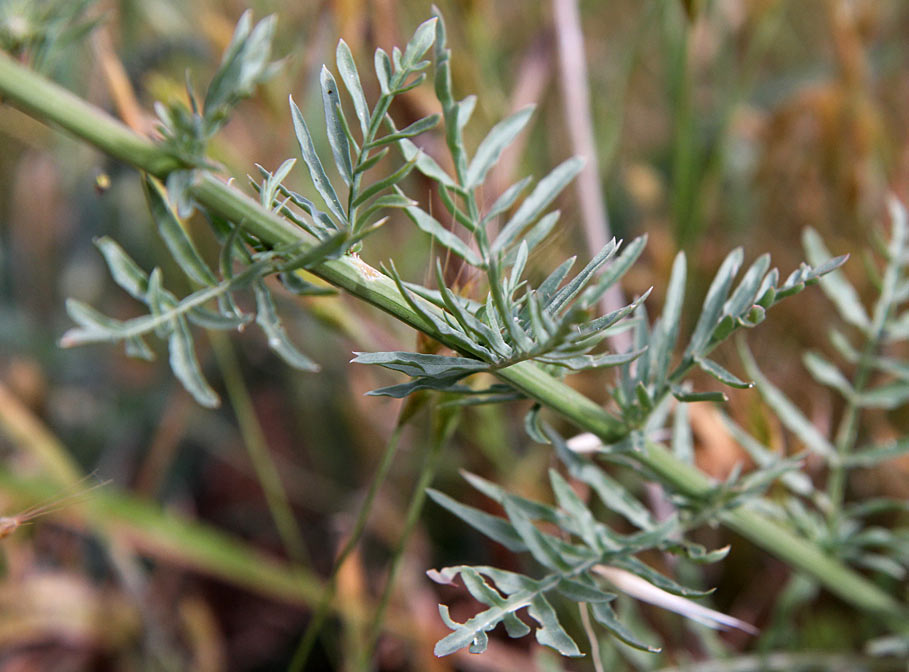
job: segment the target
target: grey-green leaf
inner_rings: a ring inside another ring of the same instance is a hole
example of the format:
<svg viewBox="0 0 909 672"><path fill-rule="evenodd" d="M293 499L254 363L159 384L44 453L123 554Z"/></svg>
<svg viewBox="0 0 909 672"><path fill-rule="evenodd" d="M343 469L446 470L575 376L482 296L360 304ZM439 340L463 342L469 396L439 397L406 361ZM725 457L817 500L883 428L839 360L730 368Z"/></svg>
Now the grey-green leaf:
<svg viewBox="0 0 909 672"><path fill-rule="evenodd" d="M386 144L397 143L404 139L415 137L435 127L438 123L441 117L437 114L432 114L422 118L412 123L406 127L379 138L364 146L364 149L372 149ZM420 167L418 162L417 167Z"/></svg>
<svg viewBox="0 0 909 672"><path fill-rule="evenodd" d="M313 361L298 350L290 340L278 315L270 292L260 279L253 284L257 307L256 323L263 329L267 338L268 346L289 365L300 370L314 372L319 370L319 366Z"/></svg>
<svg viewBox="0 0 909 672"><path fill-rule="evenodd" d="M618 248L618 243L614 237L610 242L605 245L571 281L562 288L547 302L545 307L553 314L560 312L578 295L590 281L595 273L613 256Z"/></svg>
<svg viewBox="0 0 909 672"><path fill-rule="evenodd" d="M723 306L735 276L742 263L744 255L742 248L736 248L725 259L713 280L704 300L702 311L697 323L689 345L686 349L685 356L696 354L701 354L708 344L714 331L718 324L723 313Z"/></svg>
<svg viewBox="0 0 909 672"><path fill-rule="evenodd" d="M834 446L794 404L775 386L760 371L753 357L744 344L740 343L740 355L742 359L747 373L754 381L756 386L767 403L775 412L784 425L791 431L811 450L824 457L832 464L838 464L840 458Z"/></svg>
<svg viewBox="0 0 909 672"><path fill-rule="evenodd" d="M687 405L683 403L678 403L674 409L672 431L671 444L672 450L676 457L688 464L694 464L694 445L692 431L687 409Z"/></svg>
<svg viewBox="0 0 909 672"><path fill-rule="evenodd" d="M155 359L154 353L140 336L133 336L125 339L125 348L127 356L144 360L151 361Z"/></svg>
<svg viewBox="0 0 909 672"><path fill-rule="evenodd" d="M746 315L751 308L759 298L763 280L770 264L770 254L763 254L754 262L744 275L739 285L724 306L722 314L737 317Z"/></svg>
<svg viewBox="0 0 909 672"><path fill-rule="evenodd" d="M90 306L76 299L68 298L65 305L66 310L71 319L81 326L77 329L70 329L61 337L60 346L66 348L93 342L114 341L118 339L123 327L123 323L101 313Z"/></svg>
<svg viewBox="0 0 909 672"><path fill-rule="evenodd" d="M438 164L438 163L427 154L423 152L412 142L406 138L401 140L397 143L405 160L410 161L416 158L416 169L426 176L451 190L460 191L459 185Z"/></svg>
<svg viewBox="0 0 909 672"><path fill-rule="evenodd" d="M696 357L695 360L700 369L707 373L721 382L732 387L740 389L747 389L753 387L753 383L743 381L725 368L716 362L702 357Z"/></svg>
<svg viewBox="0 0 909 672"><path fill-rule="evenodd" d="M435 238L441 245L462 257L465 261L474 266L482 266L482 261L476 252L469 247L467 243L446 228L433 217L417 206L405 207L406 214L421 230Z"/></svg>
<svg viewBox="0 0 909 672"><path fill-rule="evenodd" d="M268 16L257 24L251 31L251 12L247 11L243 15L237 25L230 44L224 54L220 65L208 88L204 104L205 119L211 125L216 125L223 120L224 106L233 104L240 98L251 94L256 84L266 78L272 71L268 61L277 20L275 15Z"/></svg>
<svg viewBox="0 0 909 672"><path fill-rule="evenodd" d="M619 482L608 475L605 471L590 460L571 451L562 437L549 426L545 426L544 431L556 450L557 455L566 466L573 477L589 485L596 493L605 506L621 515L640 529L648 530L654 527L655 521L646 507L629 493Z"/></svg>
<svg viewBox="0 0 909 672"><path fill-rule="evenodd" d="M339 223L343 223L347 221L346 215L339 199L326 173L316 150L310 133L300 110L290 97L290 104L295 134L300 148L302 157L308 168L314 185L326 204L329 210Z"/></svg>
<svg viewBox="0 0 909 672"><path fill-rule="evenodd" d="M397 352L375 352L371 353L357 352L351 362L356 363L378 365L413 376L424 375L434 377L461 376L487 370L490 366L482 361L466 358L399 351Z"/></svg>
<svg viewBox="0 0 909 672"><path fill-rule="evenodd" d="M687 263L685 253L680 251L675 258L666 292L666 296L658 328L653 335L651 350L652 368L657 378L656 382L657 388L661 387L664 381L666 373L669 369L671 356L676 344L678 336L687 274Z"/></svg>
<svg viewBox="0 0 909 672"><path fill-rule="evenodd" d="M213 408L219 405L220 399L204 378L193 348L193 341L188 327L184 319L177 318L173 323L169 338L169 345L170 365L175 375L187 391L204 407Z"/></svg>
<svg viewBox="0 0 909 672"><path fill-rule="evenodd" d="M416 30L406 46L401 62L405 68L409 68L414 67L432 45L436 36L436 26L438 19L434 17L422 23Z"/></svg>
<svg viewBox="0 0 909 672"><path fill-rule="evenodd" d="M111 238L104 236L94 241L105 259L115 282L137 300L144 301L147 290L148 276L122 248Z"/></svg>
<svg viewBox="0 0 909 672"><path fill-rule="evenodd" d="M660 652L661 648L651 646L642 641L626 626L619 621L618 617L608 602L597 602L590 605L596 620L610 631L614 635L622 641L635 648L654 653Z"/></svg>
<svg viewBox="0 0 909 672"><path fill-rule="evenodd" d="M563 595L569 599L576 602L608 602L614 600L617 595L602 590L592 582L588 583L566 578L562 578L557 585L557 590Z"/></svg>
<svg viewBox="0 0 909 672"><path fill-rule="evenodd" d="M496 217L508 211L514 204L517 199L530 183L533 179L529 176L512 185L500 195L483 218L484 225Z"/></svg>
<svg viewBox="0 0 909 672"><path fill-rule="evenodd" d="M687 403L712 402L721 403L728 401L728 397L723 393L718 391L696 392L692 392L676 385L670 385L671 394L679 401Z"/></svg>
<svg viewBox="0 0 909 672"><path fill-rule="evenodd" d="M619 255L602 273L595 284L584 292L578 303L583 307L589 307L597 303L604 293L622 277L636 261L642 252L646 244L647 236L643 235L635 239L625 246Z"/></svg>
<svg viewBox="0 0 909 672"><path fill-rule="evenodd" d="M583 655L574 641L560 624L556 612L542 594L537 594L531 601L528 610L529 615L538 622L540 627L536 631L536 637L538 642L554 649L564 656L579 657Z"/></svg>
<svg viewBox="0 0 909 672"><path fill-rule="evenodd" d="M861 448L862 449L851 454L844 459L844 465L851 467L873 467L890 460L899 458L909 454L909 439L900 439L886 444ZM909 502L901 502L902 505L909 507Z"/></svg>
<svg viewBox="0 0 909 672"><path fill-rule="evenodd" d="M380 48L375 51L374 58L374 65L377 78L380 84L381 92L386 95L390 93L390 82L392 75L392 65L387 53Z"/></svg>
<svg viewBox="0 0 909 672"><path fill-rule="evenodd" d="M897 381L895 382L881 385L877 387L866 389L859 394L857 400L862 407L868 408L893 409L897 408L909 402L909 384L905 381Z"/></svg>
<svg viewBox="0 0 909 672"><path fill-rule="evenodd" d="M553 542L531 522L517 502L513 501L511 496L506 496L503 502L506 514L517 532L535 560L547 568L559 571L568 571L569 566L565 558L561 556Z"/></svg>
<svg viewBox="0 0 909 672"><path fill-rule="evenodd" d="M599 548L597 529L597 522L592 513L563 477L555 470L549 469L550 481L559 506L565 513L573 519L575 528L585 543L593 549L603 550Z"/></svg>
<svg viewBox="0 0 909 672"><path fill-rule="evenodd" d="M212 272L202 258L184 229L175 211L172 209L162 186L155 178L147 177L145 181L146 193L150 209L159 231L169 250L184 272L192 280L200 285L209 286L216 284L217 280Z"/></svg>
<svg viewBox="0 0 909 672"><path fill-rule="evenodd" d="M842 318L847 322L867 333L871 325L870 319L855 289L848 281L842 271L834 270L826 274L820 285L822 290L833 303ZM832 256L824 244L819 234L813 229L809 227L803 231L802 240L807 259L813 266L818 266L830 260Z"/></svg>
<svg viewBox="0 0 909 672"><path fill-rule="evenodd" d="M350 154L350 146L344 123L341 117L343 113L341 106L337 83L327 67L323 66L320 76L320 81L327 134L337 169L347 185L352 184L353 170Z"/></svg>
<svg viewBox="0 0 909 672"><path fill-rule="evenodd" d="M809 372L815 380L822 384L833 388L840 392L847 399L852 399L854 395L854 391L852 385L834 364L817 352L813 351L808 351L803 356L803 362Z"/></svg>
<svg viewBox="0 0 909 672"><path fill-rule="evenodd" d="M533 114L534 106L528 106L509 116L495 125L480 144L475 155L469 164L465 189L473 189L483 183L488 172L499 159L504 151L524 128Z"/></svg>
<svg viewBox="0 0 909 672"><path fill-rule="evenodd" d="M532 192L522 203L491 246L492 253L496 254L510 245L526 227L533 223L542 214L545 209L580 171L584 163L582 159L577 157L567 160L558 166L539 182Z"/></svg>
<svg viewBox="0 0 909 672"><path fill-rule="evenodd" d="M504 519L484 512L471 506L465 505L439 491L432 489L427 489L427 494L437 503L485 535L504 546L513 552L526 552L527 547L511 523Z"/></svg>
<svg viewBox="0 0 909 672"><path fill-rule="evenodd" d="M346 42L342 39L338 44L336 51L336 61L340 75L353 101L355 112L359 120L363 137L367 134L370 116L367 103L357 68L350 49Z"/></svg>

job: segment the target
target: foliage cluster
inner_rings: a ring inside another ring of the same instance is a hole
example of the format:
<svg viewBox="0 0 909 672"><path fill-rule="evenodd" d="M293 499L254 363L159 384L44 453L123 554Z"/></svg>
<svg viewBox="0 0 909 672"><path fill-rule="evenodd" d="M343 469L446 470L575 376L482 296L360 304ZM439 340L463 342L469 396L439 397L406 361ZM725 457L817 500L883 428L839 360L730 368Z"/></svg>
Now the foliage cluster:
<svg viewBox="0 0 909 672"><path fill-rule="evenodd" d="M96 342L123 342L128 355L152 359L151 334L167 341L171 369L184 387L204 407L220 403L197 358L192 327L226 331L260 326L271 349L294 368L313 373L320 367L291 343L269 286L271 275L297 296L329 293L313 276L330 280L358 265L367 240L397 209L460 265L469 282L450 281L439 258L431 262L433 285L406 280L391 260L381 273L367 267L378 288L350 291L385 308L433 339L434 348L357 353L353 361L406 374L408 381L378 388L371 396L434 398L436 411L531 400L524 424L529 438L551 446L561 468L548 470L553 504L515 495L490 480L465 472L468 484L501 507L502 518L430 489L435 502L513 553L530 553L538 571L459 565L428 572L441 585L459 579L483 608L463 623L440 605L441 620L452 632L436 644L436 655L486 651L490 632L501 622L510 638L529 634L566 656L582 656L560 603L575 603L621 642L652 653L660 648L614 610L618 590L646 584L668 606L714 628L750 626L679 598L704 597L710 593L659 572L641 557L676 557L699 565L724 559L730 548L711 550L687 537L704 524L729 524L736 512L756 513L785 534L801 536L840 564L811 567L809 559L795 564L809 575L812 589L833 583L848 564L871 572L877 584L896 587L906 578L909 537L906 530L874 525L874 518L906 512L906 503L883 498L857 503L845 501L850 471L905 455L909 447L904 439L859 448L861 415L866 409L895 410L909 399L907 365L886 350L907 339L909 239L905 210L896 200L891 205L892 233L878 242L884 269L869 265L879 296L869 314L840 269L847 258L829 254L816 231L803 234L808 263L784 276L762 254L738 277L746 256L740 247L724 257L699 307L686 298L688 263L684 251L675 256L659 316L651 321L646 305L650 290L605 316L595 313L603 295L621 282L641 256L647 237L611 241L572 277L573 256L535 282L534 254L558 226L560 211L548 209L582 168L579 158L565 160L535 183L529 176L505 187L488 207L481 198L492 170L530 122L533 108L523 108L494 125L472 152L464 136L478 99L455 98L445 24L439 14L419 26L403 49L375 51L376 102L371 105L349 45L338 42L335 65L347 97L327 66L319 75L325 141L292 99L289 116L313 192L287 187L295 158L250 180L259 200L249 219L233 217L200 187L218 167L205 151L236 105L276 71L271 56L275 17L254 24L244 13L201 104L188 83L188 103L158 104L160 150L181 168L144 178L146 201L165 247L193 290L184 296L165 288L161 267L146 273L110 236L95 240L116 284L148 308L147 316L116 320L73 298L66 309L76 326L60 340L65 347ZM850 378L817 351L806 354L805 364L814 379L841 394L845 404L836 437L827 438L762 373L740 338L738 342L748 382L709 356L724 341L760 324L780 301L818 283L862 342L833 330L830 343L854 372ZM756 468L713 483L694 469L689 404L727 401L722 391L695 391L695 371L734 389L756 387L780 421L806 446L807 454L781 455L727 417L728 430L753 459ZM565 376L596 371L611 402L595 412L600 444L589 456L580 452L543 417ZM643 480L660 480L673 512L658 520L632 486L610 475L613 463L628 467ZM868 604L876 600L896 627L870 649L887 655L905 645L903 608L880 597L874 583L854 578ZM393 117L395 100L431 79L440 112L398 125ZM220 247L216 273L190 236L187 218L197 210L208 220ZM412 193L414 173L431 182L445 211L441 218ZM448 158L433 157L421 147L422 136L441 124ZM827 484L822 490L800 470L809 455L823 461ZM267 223L279 217L293 234L291 243L268 235ZM755 529L751 537L779 554L780 540ZM632 348L615 352L616 335L631 333ZM255 310L244 310L242 292L251 290ZM687 341L681 340L682 324L694 324ZM388 470L385 464L373 484L377 490ZM44 32L57 35L56 14ZM418 516L423 492L409 511ZM518 615L525 607L534 629ZM586 501L579 489L597 495Z"/></svg>

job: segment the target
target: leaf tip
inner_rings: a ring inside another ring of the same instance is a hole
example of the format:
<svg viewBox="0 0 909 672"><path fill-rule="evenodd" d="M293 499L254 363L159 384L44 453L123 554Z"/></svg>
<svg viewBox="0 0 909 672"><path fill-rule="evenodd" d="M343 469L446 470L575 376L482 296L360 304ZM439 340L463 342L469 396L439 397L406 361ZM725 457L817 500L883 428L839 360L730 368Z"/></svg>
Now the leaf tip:
<svg viewBox="0 0 909 672"><path fill-rule="evenodd" d="M445 574L445 572L434 569L430 569L426 571L426 575L434 582L440 585L456 585L452 577Z"/></svg>

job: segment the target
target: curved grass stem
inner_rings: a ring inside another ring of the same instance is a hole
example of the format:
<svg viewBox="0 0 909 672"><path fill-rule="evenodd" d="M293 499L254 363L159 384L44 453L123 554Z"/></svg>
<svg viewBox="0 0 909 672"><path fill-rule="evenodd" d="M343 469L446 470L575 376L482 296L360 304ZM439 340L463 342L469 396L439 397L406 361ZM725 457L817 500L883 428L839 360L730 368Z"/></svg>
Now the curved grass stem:
<svg viewBox="0 0 909 672"><path fill-rule="evenodd" d="M276 465L269 452L268 444L261 425L258 419L231 342L223 332L211 331L210 338L215 357L222 374L228 398L236 416L242 437L274 523L288 556L293 562L311 568L310 558Z"/></svg>
<svg viewBox="0 0 909 672"><path fill-rule="evenodd" d="M292 672L303 670L329 613L337 591L338 576L346 561L359 542L365 530L369 515L372 511L375 498L386 478L397 451L401 435L407 422L402 413L389 440L366 495L361 505L353 528L347 540L338 555L333 569L319 603L298 645L288 669Z"/></svg>
<svg viewBox="0 0 909 672"><path fill-rule="evenodd" d="M361 664L357 667L363 672L368 672L372 655L382 631L384 619L391 597L396 577L402 563L408 542L419 520L426 497L426 491L433 482L443 448L448 442L457 426L460 415L460 409L451 407L441 409L437 406L433 410L433 424L432 435L406 515L404 529L392 556L385 585L377 607L366 634L366 641L362 651Z"/></svg>

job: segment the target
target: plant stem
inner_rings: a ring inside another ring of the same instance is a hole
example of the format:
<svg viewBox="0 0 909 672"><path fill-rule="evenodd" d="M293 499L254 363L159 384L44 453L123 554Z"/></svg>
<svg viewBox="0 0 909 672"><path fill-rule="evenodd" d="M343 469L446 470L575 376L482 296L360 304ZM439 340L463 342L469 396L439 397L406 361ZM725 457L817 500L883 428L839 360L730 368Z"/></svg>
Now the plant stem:
<svg viewBox="0 0 909 672"><path fill-rule="evenodd" d="M366 496L361 505L353 529L338 556L319 604L307 627L288 668L289 672L297 672L303 670L327 616L331 610L337 588L338 576L347 559L358 543L365 529L369 514L373 509L372 504L381 486L384 482L394 458L405 423L400 416L399 420L388 442L386 448Z"/></svg>
<svg viewBox="0 0 909 672"><path fill-rule="evenodd" d="M9 101L32 117L58 125L76 137L83 139L107 154L124 160L131 164L159 177L185 167L179 160L165 153L148 139L142 137L117 120L60 86L16 62L5 52L0 51L0 77L3 102Z"/></svg>
<svg viewBox="0 0 909 672"><path fill-rule="evenodd" d="M849 398L835 438L835 445L840 457L845 457L853 450L858 434L858 422L861 409L858 397L864 390L869 381L873 368L873 362L884 338L887 321L895 307L897 287L903 282L903 258L906 246L903 229L894 224L887 265L883 275L879 296L874 308L871 324L867 334L867 341L860 356L858 367L852 383L853 395ZM832 465L828 488L828 496L830 500L830 512L828 518L828 525L832 534L838 524L845 496L847 469L842 460L838 464Z"/></svg>
<svg viewBox="0 0 909 672"><path fill-rule="evenodd" d="M582 226L589 254L594 255L604 248L612 235L605 197L602 188L590 99L587 60L584 50L584 40L578 0L553 0L553 15L557 38L560 70L559 82L561 87L563 108L573 153L585 158L585 166L577 176L575 186L580 206ZM604 314L620 308L626 304L621 287L616 283L605 292L599 303ZM611 339L615 350L624 351L631 348L630 332L624 332Z"/></svg>
<svg viewBox="0 0 909 672"><path fill-rule="evenodd" d="M814 577L836 595L858 607L871 611L906 617L902 607L889 595L872 583L847 567L818 547L747 507L743 507L720 513L720 518L724 525L752 541L788 564ZM648 441L644 453L638 456L638 461L657 475L660 481L689 496L705 496L713 489L710 479L695 467L681 462L662 446Z"/></svg>
<svg viewBox="0 0 909 672"><path fill-rule="evenodd" d="M295 563L311 567L309 554L296 521L278 470L269 453L268 445L243 378L237 358L230 341L224 333L210 330L209 334L215 356L222 374L226 390L237 419L242 437L257 477L265 496L267 505L289 558Z"/></svg>
<svg viewBox="0 0 909 672"><path fill-rule="evenodd" d="M64 89L17 63L6 54L0 54L0 96L39 119L53 122L68 132L141 170L163 177L171 170L182 168L179 162L148 140L137 135L102 111L79 99ZM791 541L799 541L799 549L806 544L757 514L739 515L732 513L726 523L751 541L813 576L853 605L905 618L904 606L869 581L814 549L812 553L792 553ZM496 376L564 417L582 429L594 433L607 443L615 443L630 431L618 420L594 402L528 361L496 371ZM209 211L234 222L242 222L246 231L273 245L285 243L317 244L314 238L209 173L200 171L191 191L194 198ZM321 263L307 270L447 345L445 338L433 332L433 327L408 305L391 279L355 257L347 255L342 258ZM672 487L689 496L703 494L709 486L708 478L695 468L682 462L660 447L653 446L639 461ZM847 576L852 592L843 590L838 581ZM426 310L439 311L436 307L425 302Z"/></svg>
<svg viewBox="0 0 909 672"><path fill-rule="evenodd" d="M594 672L606 672L603 664L600 644L590 616L588 603L581 602L577 604L579 611L581 621L591 649L591 655Z"/></svg>
<svg viewBox="0 0 909 672"><path fill-rule="evenodd" d="M385 615L393 589L394 583L402 562L407 544L418 522L426 496L426 491L434 478L442 451L456 428L460 414L460 408L451 408L441 409L437 407L433 409L433 426L431 443L427 452L406 514L404 529L394 551L384 589L367 633L366 643L363 649L360 670L364 672L368 672L371 658L382 630Z"/></svg>

